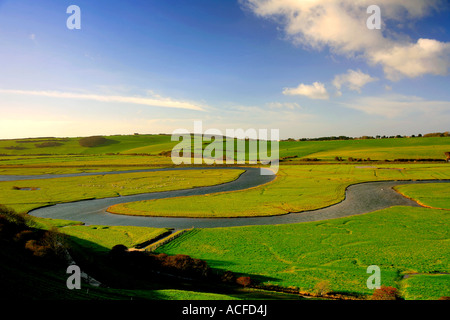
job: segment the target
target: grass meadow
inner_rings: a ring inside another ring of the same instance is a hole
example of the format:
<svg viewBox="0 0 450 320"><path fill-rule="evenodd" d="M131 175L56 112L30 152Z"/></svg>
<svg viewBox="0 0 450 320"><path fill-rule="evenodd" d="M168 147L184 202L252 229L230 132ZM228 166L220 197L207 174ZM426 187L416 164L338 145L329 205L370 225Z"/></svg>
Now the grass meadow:
<svg viewBox="0 0 450 320"><path fill-rule="evenodd" d="M378 265L381 270L382 285L397 287L408 299L412 294L421 299L426 299L450 295L450 287L440 284L436 289L431 282L426 286L414 287L414 282L420 281L421 277L416 275L404 280L405 275L416 273L432 274L450 272L449 264L450 250L448 243L448 228L450 216L446 210L406 207L393 207L364 215L325 221L286 225L238 227L194 230L157 249L157 251L169 254L183 253L205 260L215 268L230 270L243 275L248 275L267 284L298 287L302 293L313 292L318 283L328 281L333 292L368 296L373 292L366 287L366 281L369 276L366 272L368 265ZM449 275L444 275L440 278L448 283Z"/></svg>
<svg viewBox="0 0 450 320"><path fill-rule="evenodd" d="M430 183L425 185L406 185L394 187L397 191L406 196L413 199L419 203L424 206L436 208L450 209L450 187L445 184L434 184Z"/></svg>
<svg viewBox="0 0 450 320"><path fill-rule="evenodd" d="M53 204L95 198L115 197L150 192L156 192L180 189L192 188L223 183L235 180L244 171L234 170L208 170L167 171L155 172L131 173L108 175L97 175L74 177L0 182L0 203L12 208L21 213L25 213L34 208ZM20 190L16 188L35 188L35 190ZM199 175L203 178L198 179Z"/></svg>

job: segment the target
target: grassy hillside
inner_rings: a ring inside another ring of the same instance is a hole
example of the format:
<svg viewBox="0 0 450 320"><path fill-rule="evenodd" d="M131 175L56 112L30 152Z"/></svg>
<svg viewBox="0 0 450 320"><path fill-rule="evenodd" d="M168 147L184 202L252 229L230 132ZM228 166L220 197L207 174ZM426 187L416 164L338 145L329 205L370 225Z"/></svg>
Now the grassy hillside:
<svg viewBox="0 0 450 320"><path fill-rule="evenodd" d="M332 160L336 157L340 157L346 160L350 157L356 158L378 160L411 159L445 159L444 152L450 151L450 137L417 137L413 138L365 139L324 141L280 141L279 146L280 157L313 158L324 160ZM115 136L106 136L102 144L92 147L84 147L80 145L81 138L39 138L4 140L0 140L0 154L9 155L38 155L42 154L61 155L87 155L91 154L100 155L116 153L125 154L149 154L156 155L164 151L170 151L179 142L171 140L171 135L117 135ZM202 149L208 145L210 141L204 141ZM247 140L246 145L247 157L249 144Z"/></svg>
<svg viewBox="0 0 450 320"><path fill-rule="evenodd" d="M147 153L156 154L162 151L171 149L177 142L171 142L171 135L117 135L115 136L107 136L105 142L97 146L91 147L84 147L79 144L81 138L35 138L7 140L0 140L0 154L16 155L51 154L57 155L68 154L95 154L118 153ZM139 151L135 150L143 149Z"/></svg>
<svg viewBox="0 0 450 320"><path fill-rule="evenodd" d="M346 161L349 157L376 160L415 159L445 159L444 153L450 151L450 137L430 137L422 138L402 138L380 139L345 140L327 141L284 141L280 142L280 157L291 156L315 158L326 160L332 160L336 157L341 157Z"/></svg>

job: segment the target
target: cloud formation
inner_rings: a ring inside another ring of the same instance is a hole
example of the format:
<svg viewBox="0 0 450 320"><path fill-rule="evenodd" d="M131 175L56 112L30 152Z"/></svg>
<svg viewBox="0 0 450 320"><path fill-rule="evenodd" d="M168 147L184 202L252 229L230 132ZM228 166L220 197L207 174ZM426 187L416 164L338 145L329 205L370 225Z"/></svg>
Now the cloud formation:
<svg viewBox="0 0 450 320"><path fill-rule="evenodd" d="M283 90L283 94L286 95L300 95L305 96L311 99L318 99L325 100L329 99L329 95L323 83L318 82L314 82L312 85L308 85L302 84L295 88L286 88Z"/></svg>
<svg viewBox="0 0 450 320"><path fill-rule="evenodd" d="M377 79L369 75L364 73L360 70L357 71L349 69L346 74L336 75L333 81L333 85L335 86L338 91L339 95L341 94L340 89L344 86L353 91L361 92L361 88L367 84L371 82L377 81Z"/></svg>
<svg viewBox="0 0 450 320"><path fill-rule="evenodd" d="M361 111L367 114L379 116L390 119L397 118L404 118L405 116L412 115L421 116L426 115L430 117L437 118L445 114L450 116L450 101L428 100L419 97L413 96L397 95L393 94L391 95L373 97L365 97L343 104L345 107Z"/></svg>
<svg viewBox="0 0 450 320"><path fill-rule="evenodd" d="M123 96L110 95L88 94L67 92L55 91L43 91L21 90L0 89L0 93L23 95L30 95L35 96L55 98L78 99L98 101L102 102L125 103L143 105L156 107L175 108L187 109L201 111L205 111L205 107L200 105L189 102L174 100L170 98L164 98L158 95L151 97Z"/></svg>
<svg viewBox="0 0 450 320"><path fill-rule="evenodd" d="M406 35L397 35L394 30L386 29L386 22L407 23L424 17L434 10L438 10L439 0L378 0L377 5L381 7L382 17L382 30L369 30L365 24L369 16L366 11L369 5L373 4L373 0L312 0L304 1L282 0L241 0L242 4L258 16L274 20L283 27L286 37L295 44L318 50L328 47L332 52L346 56L358 56L363 58L371 65L381 65L387 78L391 80L398 80L404 77L416 77L428 74L437 75L446 75L450 68L450 43L422 38L412 42ZM385 36L389 34L396 34L395 38Z"/></svg>

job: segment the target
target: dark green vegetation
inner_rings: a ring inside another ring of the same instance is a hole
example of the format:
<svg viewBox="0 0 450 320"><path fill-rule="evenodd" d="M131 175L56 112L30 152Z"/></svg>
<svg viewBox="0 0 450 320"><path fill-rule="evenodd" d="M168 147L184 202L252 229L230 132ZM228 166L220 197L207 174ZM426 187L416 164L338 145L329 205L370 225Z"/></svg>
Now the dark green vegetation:
<svg viewBox="0 0 450 320"><path fill-rule="evenodd" d="M43 224L25 215L21 215L6 207L0 205L0 275L1 287L7 299L50 300L68 299L72 300L101 299L113 300L168 299L206 299L210 300L247 299L265 298L265 294L255 291L246 291L236 283L231 273L227 273L227 277L210 269L206 262L183 255L168 256L163 254L154 254L141 251L130 251L123 245L116 245L111 248L102 247L102 243L92 242L72 235L68 236L54 228L47 230L42 228ZM81 270L100 282L100 286L83 282L81 290L70 290L65 286L68 275L65 270L73 258ZM272 298L290 298L283 295L273 295ZM54 221L61 226L61 222ZM116 232L120 228L113 228Z"/></svg>

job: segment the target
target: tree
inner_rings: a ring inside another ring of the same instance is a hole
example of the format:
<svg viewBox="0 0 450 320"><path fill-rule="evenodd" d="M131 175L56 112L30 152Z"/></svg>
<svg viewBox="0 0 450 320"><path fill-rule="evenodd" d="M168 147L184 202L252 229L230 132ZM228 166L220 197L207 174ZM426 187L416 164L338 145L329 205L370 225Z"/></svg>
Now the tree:
<svg viewBox="0 0 450 320"><path fill-rule="evenodd" d="M398 290L396 288L389 286L381 286L380 288L375 290L372 296L372 300L398 300L399 298Z"/></svg>
<svg viewBox="0 0 450 320"><path fill-rule="evenodd" d="M246 276L241 276L236 279L236 283L245 287L250 286L252 282L250 277Z"/></svg>

